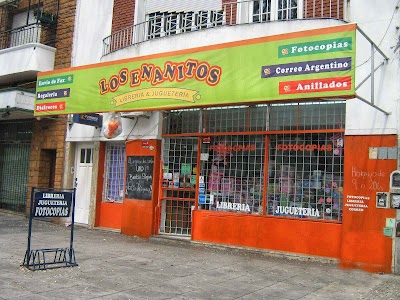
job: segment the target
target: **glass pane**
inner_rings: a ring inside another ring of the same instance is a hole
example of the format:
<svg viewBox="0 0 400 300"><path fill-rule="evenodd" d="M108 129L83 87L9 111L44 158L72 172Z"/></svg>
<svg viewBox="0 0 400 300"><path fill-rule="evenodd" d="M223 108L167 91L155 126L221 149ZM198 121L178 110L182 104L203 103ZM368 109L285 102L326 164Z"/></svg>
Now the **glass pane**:
<svg viewBox="0 0 400 300"><path fill-rule="evenodd" d="M212 137L209 143L203 143L201 153L201 175L204 179L203 193L205 197L204 201L198 203L202 209L230 212L258 214L262 213L263 180L264 158L264 137L260 135L232 135L234 136ZM201 187L198 191L202 192Z"/></svg>
<svg viewBox="0 0 400 300"><path fill-rule="evenodd" d="M80 156L80 163L85 163L86 151L86 149L81 149Z"/></svg>
<svg viewBox="0 0 400 300"><path fill-rule="evenodd" d="M90 149L87 149L86 156L86 163L92 163L92 149L88 148Z"/></svg>
<svg viewBox="0 0 400 300"><path fill-rule="evenodd" d="M270 137L269 148L267 201L267 214L271 215L280 216L341 221L342 217L344 156L343 133L329 133L313 134L304 134L274 135Z"/></svg>
<svg viewBox="0 0 400 300"><path fill-rule="evenodd" d="M112 202L119 202L123 201L124 189L124 182L125 160L125 144L107 143L106 148L105 171L103 201Z"/></svg>

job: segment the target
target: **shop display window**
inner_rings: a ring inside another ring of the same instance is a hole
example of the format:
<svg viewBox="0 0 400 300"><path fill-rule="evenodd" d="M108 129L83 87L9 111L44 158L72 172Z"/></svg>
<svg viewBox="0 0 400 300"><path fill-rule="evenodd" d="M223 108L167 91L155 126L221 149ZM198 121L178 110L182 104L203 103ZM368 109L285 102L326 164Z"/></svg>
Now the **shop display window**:
<svg viewBox="0 0 400 300"><path fill-rule="evenodd" d="M298 134L270 135L269 140L269 150L267 196L267 215L319 219L341 221L342 213L343 189L343 133L311 133L309 134Z"/></svg>
<svg viewBox="0 0 400 300"><path fill-rule="evenodd" d="M217 136L202 140L201 151L201 172L199 186L199 208L219 211L258 214L262 213L263 194L264 144L264 137L259 135L233 135L231 136Z"/></svg>
<svg viewBox="0 0 400 300"><path fill-rule="evenodd" d="M106 202L122 202L124 194L124 183L125 161L125 143L106 143L105 164L104 178L103 201Z"/></svg>
<svg viewBox="0 0 400 300"><path fill-rule="evenodd" d="M172 233L190 232L191 210L197 205L198 209L243 214L262 214L271 217L299 218L313 220L342 221L344 151L345 101L308 101L310 102L262 104L250 106L213 107L201 109L173 110L165 113L164 118L163 155L164 166L162 207L160 232Z"/></svg>

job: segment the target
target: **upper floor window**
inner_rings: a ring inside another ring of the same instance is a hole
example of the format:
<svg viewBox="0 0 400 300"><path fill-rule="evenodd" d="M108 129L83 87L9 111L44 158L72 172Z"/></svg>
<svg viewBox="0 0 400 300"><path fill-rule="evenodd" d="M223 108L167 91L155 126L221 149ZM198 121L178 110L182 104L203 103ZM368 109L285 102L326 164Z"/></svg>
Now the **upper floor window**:
<svg viewBox="0 0 400 300"><path fill-rule="evenodd" d="M298 19L298 8L299 10L298 0L257 0L252 2L253 9L252 14L252 22L263 22L275 20L281 20Z"/></svg>
<svg viewBox="0 0 400 300"><path fill-rule="evenodd" d="M157 12L151 13L146 16L147 20L147 38L150 39L191 31L213 27L219 26L224 24L224 15L223 11L201 11L195 12Z"/></svg>

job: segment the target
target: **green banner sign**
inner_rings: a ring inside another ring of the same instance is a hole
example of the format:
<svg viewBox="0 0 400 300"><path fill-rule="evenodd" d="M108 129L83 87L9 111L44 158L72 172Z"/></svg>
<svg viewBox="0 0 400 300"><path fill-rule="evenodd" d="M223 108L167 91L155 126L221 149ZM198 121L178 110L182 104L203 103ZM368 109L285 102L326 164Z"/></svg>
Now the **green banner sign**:
<svg viewBox="0 0 400 300"><path fill-rule="evenodd" d="M243 103L264 103L269 101L335 97L348 98L354 96L355 51L355 25L347 25L292 33L185 50L148 56L40 73L38 77L35 106L35 116L48 115L118 111L159 110L220 105L231 105Z"/></svg>

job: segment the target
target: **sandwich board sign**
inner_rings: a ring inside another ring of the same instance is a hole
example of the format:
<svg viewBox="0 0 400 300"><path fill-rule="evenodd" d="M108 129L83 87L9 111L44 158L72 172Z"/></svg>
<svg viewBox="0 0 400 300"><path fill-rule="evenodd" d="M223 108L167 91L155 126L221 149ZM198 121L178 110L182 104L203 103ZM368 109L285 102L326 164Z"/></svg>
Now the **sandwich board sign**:
<svg viewBox="0 0 400 300"><path fill-rule="evenodd" d="M44 188L32 187L31 194L30 211L27 248L22 266L32 270L44 270L52 268L67 267L77 266L74 249L73 250L74 220L74 213L76 189L64 189ZM69 217L72 216L72 222L70 228L69 246L52 248L45 248L33 250L31 248L31 244L33 223L33 219L38 218L48 218Z"/></svg>

